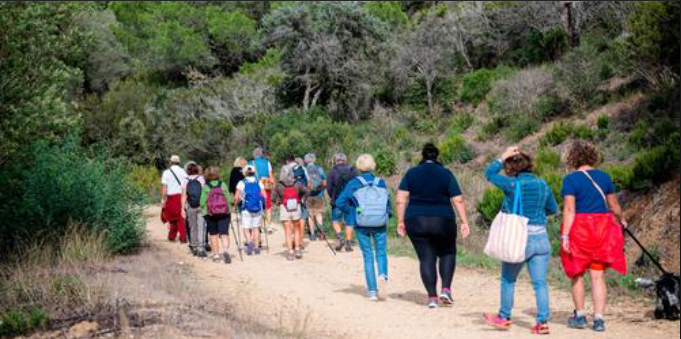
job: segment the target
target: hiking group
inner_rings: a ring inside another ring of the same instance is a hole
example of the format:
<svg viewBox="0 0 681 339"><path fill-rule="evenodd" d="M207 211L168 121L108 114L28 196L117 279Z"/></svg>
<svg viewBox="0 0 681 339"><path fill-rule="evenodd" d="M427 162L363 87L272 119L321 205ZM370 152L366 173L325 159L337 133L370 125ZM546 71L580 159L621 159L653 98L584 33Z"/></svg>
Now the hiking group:
<svg viewBox="0 0 681 339"><path fill-rule="evenodd" d="M420 273L428 298L428 308L452 305L454 301L452 285L457 263L457 238L467 239L471 231L462 190L454 174L438 161L439 151L433 144L426 144L422 151L422 161L405 173L396 189L394 216L393 203L386 181L374 174L376 164L371 154L358 155L354 166L350 165L346 154L334 154L328 177L313 153L300 158L288 154L277 178L269 160L261 148L254 149L252 161L237 158L227 183L221 179L218 167L208 167L204 172L195 162L189 162L182 169L178 155L170 157L171 166L162 175L162 219L169 224L168 240L188 242L193 255L205 258L210 250L213 261L229 263L230 228L240 255L243 246L247 255L259 255L263 249L269 250L267 235L272 233L272 206L276 207L285 233L286 261L303 259L305 234L310 241L324 239L333 252L352 252L356 240L362 254L367 296L372 301L386 300L389 277L387 250L389 220L394 217L398 234L411 240L420 264ZM561 232L561 260L564 273L571 279L574 311L567 324L569 328L582 329L589 327L586 312L585 274L589 273L593 306L592 330L605 331L604 315L607 297L605 271L609 269L626 274L622 227L627 227L610 175L595 168L600 158L598 151L590 142L576 141L567 149L566 162L571 172L564 177L561 195L564 199ZM547 277L551 254L551 244L547 230L547 218L559 212L556 198L545 180L534 175L532 156L516 147L509 147L499 158L490 162L484 174L489 182L503 191L504 196L501 210L493 222L485 252L501 262L500 306L498 312L482 314L485 323L501 330L511 329L515 287L520 271L527 265L536 299L536 325L530 330L535 334L549 334L550 300ZM323 228L327 199L336 245L331 246ZM457 228L456 214L461 221Z"/></svg>

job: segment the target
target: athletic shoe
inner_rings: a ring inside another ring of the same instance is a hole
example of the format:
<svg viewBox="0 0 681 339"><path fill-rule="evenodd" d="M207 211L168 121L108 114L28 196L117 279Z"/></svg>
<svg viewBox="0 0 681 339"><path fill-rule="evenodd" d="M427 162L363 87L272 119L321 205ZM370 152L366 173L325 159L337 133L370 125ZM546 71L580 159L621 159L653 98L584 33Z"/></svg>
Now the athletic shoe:
<svg viewBox="0 0 681 339"><path fill-rule="evenodd" d="M346 245L346 241L344 239L340 239L335 249L337 252L341 252Z"/></svg>
<svg viewBox="0 0 681 339"><path fill-rule="evenodd" d="M427 306L429 309L433 309L439 307L438 298L434 297L431 298L430 297Z"/></svg>
<svg viewBox="0 0 681 339"><path fill-rule="evenodd" d="M226 252L225 252L221 255L223 256L223 260L225 264L231 264L232 260L231 261L231 256Z"/></svg>
<svg viewBox="0 0 681 339"><path fill-rule="evenodd" d="M573 315L568 319L568 326L569 328L578 329L586 329L588 326L588 322L586 316L578 316L576 310Z"/></svg>
<svg viewBox="0 0 681 339"><path fill-rule="evenodd" d="M377 292L373 291L372 291L370 292L369 293L369 300L373 302L375 302L379 301L379 297Z"/></svg>
<svg viewBox="0 0 681 339"><path fill-rule="evenodd" d="M214 254L212 257L213 262L220 262L221 259L219 255L218 254Z"/></svg>
<svg viewBox="0 0 681 339"><path fill-rule="evenodd" d="M198 254L198 250L197 250L193 248L190 249L192 255L195 256L199 255Z"/></svg>
<svg viewBox="0 0 681 339"><path fill-rule="evenodd" d="M207 257L207 253L203 250L199 251L198 250L197 257L201 258L205 258Z"/></svg>
<svg viewBox="0 0 681 339"><path fill-rule="evenodd" d="M289 251L286 256L287 261L294 261L295 259L295 255L293 251Z"/></svg>
<svg viewBox="0 0 681 339"><path fill-rule="evenodd" d="M310 233L309 236L309 240L312 241L316 241L317 239L317 237L315 233Z"/></svg>
<svg viewBox="0 0 681 339"><path fill-rule="evenodd" d="M484 322L490 326L491 326L500 330L509 330L511 327L512 323L510 319L506 319L502 318L497 314L493 314L485 313L483 316Z"/></svg>
<svg viewBox="0 0 681 339"><path fill-rule="evenodd" d="M345 248L346 252L353 252L352 242L350 241L346 241L346 243Z"/></svg>
<svg viewBox="0 0 681 339"><path fill-rule="evenodd" d="M251 256L253 253L254 248L254 244L251 242L249 242L246 247L246 252L247 256Z"/></svg>
<svg viewBox="0 0 681 339"><path fill-rule="evenodd" d="M593 322L593 330L597 332L605 332L606 328L605 327L605 323L604 319L596 318L595 318Z"/></svg>
<svg viewBox="0 0 681 339"><path fill-rule="evenodd" d="M254 249L254 254L256 255L260 255L261 253L261 248L257 246Z"/></svg>
<svg viewBox="0 0 681 339"><path fill-rule="evenodd" d="M451 292L451 290L445 289L443 289L441 293L439 298L443 305L445 305L449 306L453 305L453 298Z"/></svg>
<svg viewBox="0 0 681 339"><path fill-rule="evenodd" d="M541 335L549 335L550 333L549 327L547 323L538 322L535 326L531 328L531 332L532 334Z"/></svg>
<svg viewBox="0 0 681 339"><path fill-rule="evenodd" d="M303 251L300 249L295 251L295 258L298 259L302 259L303 257Z"/></svg>
<svg viewBox="0 0 681 339"><path fill-rule="evenodd" d="M378 291L377 296L379 300L384 301L387 299L387 293L388 287L387 289L388 282L388 278L385 276L380 276L378 279Z"/></svg>

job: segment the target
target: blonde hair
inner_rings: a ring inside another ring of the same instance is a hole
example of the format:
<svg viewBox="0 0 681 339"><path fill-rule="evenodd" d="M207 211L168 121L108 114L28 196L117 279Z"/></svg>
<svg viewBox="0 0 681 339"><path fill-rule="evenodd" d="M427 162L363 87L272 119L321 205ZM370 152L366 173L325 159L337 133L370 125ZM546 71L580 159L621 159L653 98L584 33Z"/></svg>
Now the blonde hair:
<svg viewBox="0 0 681 339"><path fill-rule="evenodd" d="M371 155L367 154L363 154L358 157L358 158L356 162L356 166L359 171L362 172L370 172L375 170L376 166L375 160L374 159Z"/></svg>
<svg viewBox="0 0 681 339"><path fill-rule="evenodd" d="M247 166L247 162L245 158L240 156L241 157L237 157L234 163L234 167L239 167L243 168Z"/></svg>
<svg viewBox="0 0 681 339"><path fill-rule="evenodd" d="M210 166L205 170L204 175L205 180L208 181L218 180L221 179L220 173L219 172L219 168L215 166Z"/></svg>

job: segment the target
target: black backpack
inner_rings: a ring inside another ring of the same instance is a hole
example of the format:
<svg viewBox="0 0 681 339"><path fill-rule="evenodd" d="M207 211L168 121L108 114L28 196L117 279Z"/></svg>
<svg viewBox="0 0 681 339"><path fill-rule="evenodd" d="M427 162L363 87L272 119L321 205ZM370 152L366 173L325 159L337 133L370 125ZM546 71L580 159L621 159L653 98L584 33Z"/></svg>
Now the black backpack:
<svg viewBox="0 0 681 339"><path fill-rule="evenodd" d="M200 207L200 201L202 190L202 185L198 179L190 179L187 184L186 189L187 197L187 201L190 207L195 208Z"/></svg>
<svg viewBox="0 0 681 339"><path fill-rule="evenodd" d="M356 172L354 168L347 165L338 166L333 169L336 173L335 174L338 178L331 184L333 184L331 192L331 199L334 203L335 200L342 192L348 182L356 176Z"/></svg>
<svg viewBox="0 0 681 339"><path fill-rule="evenodd" d="M294 178L296 183L300 183L307 187L307 178L305 173L305 169L301 166L300 165L296 165L293 169Z"/></svg>

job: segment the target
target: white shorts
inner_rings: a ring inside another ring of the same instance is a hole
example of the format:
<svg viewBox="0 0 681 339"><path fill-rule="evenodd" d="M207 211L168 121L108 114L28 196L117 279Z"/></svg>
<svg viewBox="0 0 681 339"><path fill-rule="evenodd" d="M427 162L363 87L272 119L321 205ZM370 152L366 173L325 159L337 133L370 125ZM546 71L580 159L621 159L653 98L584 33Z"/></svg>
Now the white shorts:
<svg viewBox="0 0 681 339"><path fill-rule="evenodd" d="M301 211L300 204L298 207L296 211L290 212L288 211L284 205L280 205L280 210L279 214L280 218L280 221L284 222L289 221L296 221L301 219Z"/></svg>
<svg viewBox="0 0 681 339"><path fill-rule="evenodd" d="M241 227L244 229L253 229L258 228L262 226L263 212L253 213L246 211L242 211L241 216Z"/></svg>

